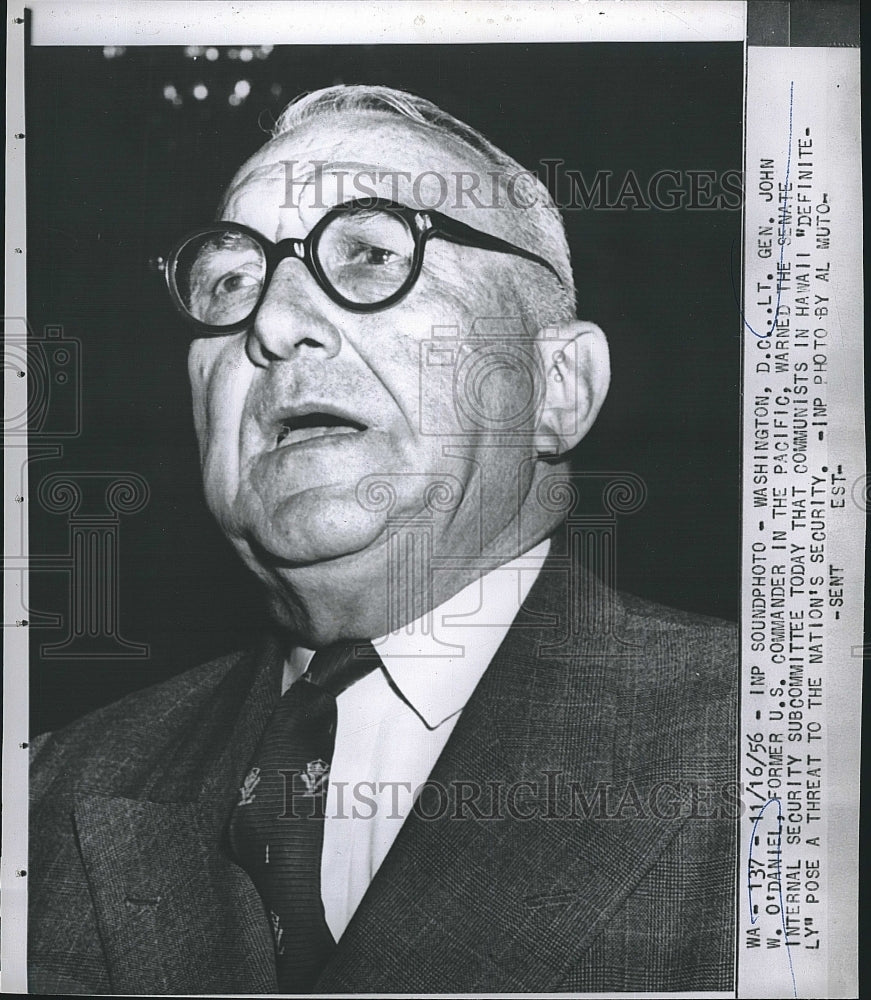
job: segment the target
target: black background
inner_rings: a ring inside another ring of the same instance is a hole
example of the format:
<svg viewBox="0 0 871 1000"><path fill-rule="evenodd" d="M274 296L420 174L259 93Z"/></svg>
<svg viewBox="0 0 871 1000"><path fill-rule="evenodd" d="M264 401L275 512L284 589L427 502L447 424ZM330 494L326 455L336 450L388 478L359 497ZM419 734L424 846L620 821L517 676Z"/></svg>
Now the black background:
<svg viewBox="0 0 871 1000"><path fill-rule="evenodd" d="M737 170L741 168L743 51L740 43L620 45L283 46L245 64L223 49L215 63L173 47L131 48L111 59L99 48L31 48L27 56L28 316L34 332L55 324L81 343L82 434L63 443L62 456L30 461L30 553L66 553L69 543L68 517L43 510L36 496L41 478L55 472L137 472L150 486L148 506L120 521L119 630L126 640L149 644L148 658L105 660L46 658L39 651L68 634L70 580L62 571L31 573L31 724L34 735L244 643L262 622L257 590L215 527L202 499L186 372L187 332L145 261L168 248L183 231L211 219L222 190L241 162L265 141L274 118L295 94L339 82L381 83L417 92L477 128L527 167L558 157L590 179L598 170L633 171L644 183L656 170ZM620 520L617 586L669 605L735 619L739 592L739 377L741 325L733 287L740 287L740 211L569 210L564 213L578 286L580 317L598 322L609 336L614 374L611 392L596 425L577 451L578 468L635 472L648 485L646 506ZM239 78L251 81L251 94L236 108L226 100ZM199 103L190 94L194 83L205 82L210 97ZM162 92L171 82L183 102L175 108ZM61 616L61 626L39 625L44 612Z"/></svg>

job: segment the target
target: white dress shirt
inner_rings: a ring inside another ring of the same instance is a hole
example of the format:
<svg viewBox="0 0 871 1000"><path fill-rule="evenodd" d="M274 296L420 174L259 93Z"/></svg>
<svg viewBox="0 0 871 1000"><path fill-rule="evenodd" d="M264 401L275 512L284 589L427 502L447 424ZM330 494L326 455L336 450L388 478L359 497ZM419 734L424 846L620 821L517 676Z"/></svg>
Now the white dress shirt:
<svg viewBox="0 0 871 1000"><path fill-rule="evenodd" d="M321 875L322 895L327 923L336 941L340 938L392 844L468 700L506 634L546 558L550 543L547 539L528 552L485 575L422 618L389 635L371 640L383 662L383 669L373 671L337 696L337 731L326 804ZM282 693L306 670L314 651L297 647L285 664Z"/></svg>

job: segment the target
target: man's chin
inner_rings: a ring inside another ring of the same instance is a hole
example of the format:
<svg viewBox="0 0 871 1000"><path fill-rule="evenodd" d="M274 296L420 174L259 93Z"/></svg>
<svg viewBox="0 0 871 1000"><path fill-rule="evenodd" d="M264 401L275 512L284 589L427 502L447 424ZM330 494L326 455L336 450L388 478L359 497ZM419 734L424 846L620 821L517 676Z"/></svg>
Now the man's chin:
<svg viewBox="0 0 871 1000"><path fill-rule="evenodd" d="M286 501L264 522L261 516L255 526L245 533L254 560L266 568L296 568L331 562L356 555L377 546L384 533L385 523L383 514L364 511L353 500L344 504L315 504L316 510L306 509L309 505L298 500Z"/></svg>

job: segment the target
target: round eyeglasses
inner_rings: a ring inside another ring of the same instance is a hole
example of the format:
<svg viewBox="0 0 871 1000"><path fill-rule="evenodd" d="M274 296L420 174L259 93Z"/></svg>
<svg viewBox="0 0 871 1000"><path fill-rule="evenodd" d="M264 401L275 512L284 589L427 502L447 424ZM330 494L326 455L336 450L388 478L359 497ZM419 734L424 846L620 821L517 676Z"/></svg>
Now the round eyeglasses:
<svg viewBox="0 0 871 1000"><path fill-rule="evenodd" d="M170 296L181 314L196 326L200 334L225 334L249 324L263 301L277 265L287 257L301 261L331 301L352 312L367 313L388 308L410 293L421 271L426 244L431 237L439 237L460 245L518 256L547 268L562 285L558 272L549 263L533 253L435 211L414 209L388 200L368 198L343 203L329 211L302 240L291 238L275 243L245 225L223 221L199 229L183 238L166 260L157 262L165 277Z"/></svg>

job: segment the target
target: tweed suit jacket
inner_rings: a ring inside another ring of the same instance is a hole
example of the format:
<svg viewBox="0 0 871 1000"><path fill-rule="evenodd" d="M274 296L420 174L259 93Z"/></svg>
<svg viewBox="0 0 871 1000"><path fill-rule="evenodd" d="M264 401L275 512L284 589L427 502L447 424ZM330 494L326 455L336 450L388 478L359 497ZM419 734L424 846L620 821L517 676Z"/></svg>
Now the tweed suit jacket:
<svg viewBox="0 0 871 1000"><path fill-rule="evenodd" d="M552 553L497 653L464 710L420 798L421 810L409 816L315 987L318 993L539 992L731 989L733 984L736 838L735 761L737 655L733 626L620 595L587 576L568 573ZM41 993L268 993L277 991L271 930L257 890L225 850L223 831L278 692L282 657L279 643L267 639L257 650L228 656L100 710L57 733L37 739L32 768L29 989ZM496 792L496 798L475 798L476 811L452 795L440 815L442 789L452 793L462 785Z"/></svg>

